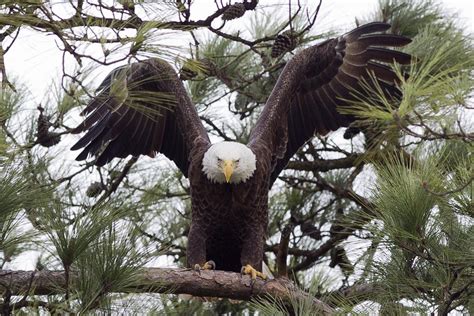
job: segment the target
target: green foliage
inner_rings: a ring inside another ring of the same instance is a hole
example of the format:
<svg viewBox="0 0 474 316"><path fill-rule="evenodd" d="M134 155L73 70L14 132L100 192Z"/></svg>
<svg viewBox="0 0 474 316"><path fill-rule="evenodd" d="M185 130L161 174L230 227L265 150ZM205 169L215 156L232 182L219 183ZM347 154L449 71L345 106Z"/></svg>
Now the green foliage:
<svg viewBox="0 0 474 316"><path fill-rule="evenodd" d="M25 227L25 218L31 219L32 210L39 205L46 204L52 193L49 188L41 186L34 182L27 169L20 166L0 164L0 250L3 256L1 263L2 266L27 248L27 243L31 242L33 237L36 235L34 231L28 230L28 226Z"/></svg>
<svg viewBox="0 0 474 316"><path fill-rule="evenodd" d="M438 2L431 0L427 1L411 0L379 0L379 6L375 12L366 20L371 21L382 21L391 24L391 32L413 38L418 35L420 29L430 26L438 27L437 26L446 24L446 15L444 14L442 6Z"/></svg>
<svg viewBox="0 0 474 316"><path fill-rule="evenodd" d="M12 165L5 166L0 166L2 172L0 175L0 205L1 213L5 215L14 213L25 209L29 209L46 202L49 197L48 189L34 184L34 180L28 175L28 169Z"/></svg>
<svg viewBox="0 0 474 316"><path fill-rule="evenodd" d="M428 221L433 208L437 202L437 197L427 192L424 186L425 183L430 183L430 187L440 190L443 182L436 163L428 160L414 166L415 162L406 162L400 157L390 157L376 168L379 178L375 192L374 202L378 205L379 217L383 220L385 228L387 232L394 232L390 239L395 240L400 238L410 240L410 239L417 240L422 237L436 232L430 230Z"/></svg>
<svg viewBox="0 0 474 316"><path fill-rule="evenodd" d="M408 78L404 74L406 69L396 66L401 83L400 88L403 93L403 98L399 104L395 104L385 97L380 86L376 85L379 89L376 96L370 98L362 97L348 112L365 119L371 125L375 127L375 131L378 135L376 141L378 145L384 141L387 149L397 143L405 144L413 142L413 136L419 142L444 138L453 139L458 136L462 137L462 130L469 129L469 122L471 118L468 114L467 110L474 87L472 73L474 65L474 48L471 41L449 20L435 24L427 25L421 30L405 50L417 58L411 66ZM372 139L367 132L366 139Z"/></svg>
<svg viewBox="0 0 474 316"><path fill-rule="evenodd" d="M427 120L439 118L443 118L447 115L455 113L455 106L466 104L469 94L472 90L472 78L465 72L473 67L473 56L474 50L469 49L461 39L452 41L453 33L446 33L443 38L432 40L436 35L430 32L435 30L429 28L421 33L415 40L414 45L421 45L412 49L414 53L422 48L429 53L422 57L421 62L412 66L409 79L403 80L401 70L399 70L402 86L403 98L398 108L394 108L391 101L386 99L380 90L377 98L359 102L351 111L359 116L375 118L386 121L408 118L416 120L415 115L420 115ZM426 50L426 45L421 44L416 39L421 42L427 41L441 43L438 47ZM384 106L379 106L381 101ZM401 124L406 124L403 120Z"/></svg>
<svg viewBox="0 0 474 316"><path fill-rule="evenodd" d="M11 117L22 101L23 103L22 97L25 95L22 93L16 93L9 89L0 89L0 124L5 124Z"/></svg>
<svg viewBox="0 0 474 316"><path fill-rule="evenodd" d="M17 113L21 105L25 102L26 94L24 87L19 84L16 89L18 91L14 91L8 87L4 87L0 89L0 169L2 164L6 159L10 158L14 155L14 151L7 140L7 134L5 128L9 126L11 122L11 118Z"/></svg>
<svg viewBox="0 0 474 316"><path fill-rule="evenodd" d="M315 275L315 278L310 283L308 288L306 289L307 295L302 296L300 292L290 291L290 297L289 302L283 302L282 300L271 297L260 298L252 300L250 304L250 308L265 316L282 316L290 314L302 316L309 316L322 313L322 311L315 308L314 299L322 288L326 278L320 279L318 275Z"/></svg>
<svg viewBox="0 0 474 316"><path fill-rule="evenodd" d="M474 272L471 264L474 259L474 238L471 233L474 226L473 217L459 216L455 213L461 214L453 206L453 202L463 195L464 188L457 187L450 179L458 172L462 172L463 166L459 166L446 172L443 167L450 155L444 148L423 158L421 154L409 163L398 157L390 157L377 167L378 179L374 202L378 211L377 218L382 220L381 233L386 236L385 245L390 251L375 271L384 280L389 295L415 296L419 288L434 292L430 299L433 304L443 301L443 288L448 285L452 294L462 289L466 282L474 282ZM462 293L460 298L465 299L468 294ZM472 166L470 172L472 178Z"/></svg>
<svg viewBox="0 0 474 316"><path fill-rule="evenodd" d="M411 111L421 109L421 115L428 114L427 119L438 113L447 114L447 110L452 112L454 106L465 104L472 89L472 77L468 71L474 67L474 47L466 43L462 34L456 29L447 29L441 33L435 27L428 27L421 32L409 49L414 54L422 61L412 68L409 79L404 83L403 88L404 97L399 108L400 116L406 115ZM418 56L418 51L426 52Z"/></svg>
<svg viewBox="0 0 474 316"><path fill-rule="evenodd" d="M21 214L17 213L10 214L2 214L0 218L0 250L2 255L1 257L0 266L2 266L6 263L10 261L17 256L27 249L28 249L27 244L34 236L33 232L22 231L21 226L22 222L23 222Z"/></svg>
<svg viewBox="0 0 474 316"><path fill-rule="evenodd" d="M36 215L38 216L39 220L40 229L44 231L54 246L55 252L63 265L65 269L69 269L74 262L85 252L96 243L100 235L113 223L123 217L124 213L124 209L110 209L111 205L98 205L94 208L88 209L78 213L71 209L64 210L64 205L56 200L52 200L43 208L37 211Z"/></svg>
<svg viewBox="0 0 474 316"><path fill-rule="evenodd" d="M62 118L71 110L85 103L86 103L87 94L85 90L75 82L69 82L64 89L58 86L51 88L52 92L58 114L60 118L59 122L62 123ZM81 78L86 76L84 73Z"/></svg>
<svg viewBox="0 0 474 316"><path fill-rule="evenodd" d="M74 271L77 271L78 276L76 280L72 285L73 290L80 303L80 311L85 312L85 311L98 308L110 310L112 299L108 293L117 293L124 292L140 282L141 267L150 259L146 250L135 247L135 243L130 242L127 232L129 232L130 228L113 225L96 237L96 239L84 252L80 254L77 261L74 266Z"/></svg>

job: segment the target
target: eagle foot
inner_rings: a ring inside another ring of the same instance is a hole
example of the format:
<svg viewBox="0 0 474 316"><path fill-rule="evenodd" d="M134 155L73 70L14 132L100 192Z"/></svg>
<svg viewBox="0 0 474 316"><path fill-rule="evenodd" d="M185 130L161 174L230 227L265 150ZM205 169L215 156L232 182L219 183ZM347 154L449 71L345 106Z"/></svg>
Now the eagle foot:
<svg viewBox="0 0 474 316"><path fill-rule="evenodd" d="M196 264L194 266L194 270L198 272L200 272L202 270L215 270L216 266L215 262L211 260L209 260L202 265Z"/></svg>
<svg viewBox="0 0 474 316"><path fill-rule="evenodd" d="M257 277L259 277L264 280L268 279L267 278L267 276L263 273L258 271L249 264L247 264L241 268L241 274L244 275L250 275L253 282L254 281L255 281Z"/></svg>

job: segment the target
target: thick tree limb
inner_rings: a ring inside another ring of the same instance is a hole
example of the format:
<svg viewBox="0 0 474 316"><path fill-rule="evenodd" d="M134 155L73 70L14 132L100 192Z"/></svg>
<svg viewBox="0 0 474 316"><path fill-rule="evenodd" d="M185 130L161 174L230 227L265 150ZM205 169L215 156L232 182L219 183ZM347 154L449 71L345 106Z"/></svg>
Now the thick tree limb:
<svg viewBox="0 0 474 316"><path fill-rule="evenodd" d="M203 271L199 273L193 270L187 269L154 268L143 269L142 277L134 286L122 291L129 293L156 293L189 294L195 296L217 297L241 300L249 300L253 298L270 296L281 299L283 302L287 302L292 298L311 299L315 309L326 314L335 314L334 309L318 299L309 297L308 294L298 289L292 282L285 278L264 281L259 279L255 281L253 285L249 276L242 276L237 273L221 271ZM47 295L64 293L66 285L64 271L22 271L0 270L0 291L4 292L9 291L13 295Z"/></svg>
<svg viewBox="0 0 474 316"><path fill-rule="evenodd" d="M352 155L342 158L334 159L330 160L320 159L316 159L313 161L290 161L287 166L286 169L296 170L301 171L308 171L323 172L336 169L345 169L354 167L356 165L357 159L360 159L361 155L359 154L350 154Z"/></svg>

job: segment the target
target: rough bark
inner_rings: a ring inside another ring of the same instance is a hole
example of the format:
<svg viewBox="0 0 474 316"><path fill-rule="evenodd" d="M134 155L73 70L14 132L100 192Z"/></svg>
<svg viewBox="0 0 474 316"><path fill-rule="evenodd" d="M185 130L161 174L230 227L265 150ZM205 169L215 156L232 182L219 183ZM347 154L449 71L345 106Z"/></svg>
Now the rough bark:
<svg viewBox="0 0 474 316"><path fill-rule="evenodd" d="M260 297L264 298L269 296L280 299L284 302L288 302L292 296L307 299L311 299L316 310L328 315L336 312L329 305L315 298L309 298L308 294L298 289L292 282L285 278L264 281L259 279L252 284L250 277L231 272L219 271L203 271L199 272L187 269L153 268L145 268L140 279L135 286L129 288L124 292L131 293L158 293L187 294L195 296L217 297L244 300ZM66 287L64 271L22 271L0 270L0 292L8 291L13 295L47 295L64 293Z"/></svg>
<svg viewBox="0 0 474 316"><path fill-rule="evenodd" d="M287 166L286 169L296 170L301 171L310 171L323 172L332 170L337 169L346 169L354 167L356 164L357 160L361 158L361 155L357 154L352 154L348 156L343 158L329 160L325 159L316 159L313 161L290 161Z"/></svg>

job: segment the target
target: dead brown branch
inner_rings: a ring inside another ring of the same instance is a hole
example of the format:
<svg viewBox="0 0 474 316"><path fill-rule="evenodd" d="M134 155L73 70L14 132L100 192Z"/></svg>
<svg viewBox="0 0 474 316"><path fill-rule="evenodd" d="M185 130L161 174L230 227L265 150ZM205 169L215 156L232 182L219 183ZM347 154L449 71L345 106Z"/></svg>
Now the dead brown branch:
<svg viewBox="0 0 474 316"><path fill-rule="evenodd" d="M343 158L329 160L325 159L316 159L313 161L293 161L289 162L286 168L287 169L302 171L318 171L323 172L336 169L350 168L356 166L357 159L361 159L359 154L352 154L348 156Z"/></svg>

